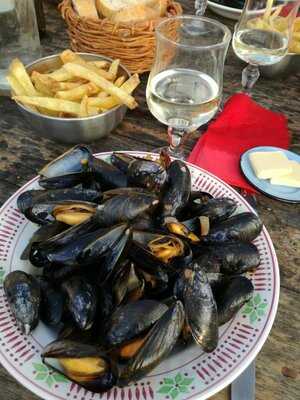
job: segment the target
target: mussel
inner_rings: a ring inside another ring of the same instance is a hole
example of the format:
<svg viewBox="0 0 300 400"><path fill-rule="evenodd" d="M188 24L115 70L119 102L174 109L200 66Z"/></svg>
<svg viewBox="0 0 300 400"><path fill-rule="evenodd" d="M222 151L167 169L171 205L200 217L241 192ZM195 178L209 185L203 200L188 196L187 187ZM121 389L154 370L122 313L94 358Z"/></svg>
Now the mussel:
<svg viewBox="0 0 300 400"><path fill-rule="evenodd" d="M220 272L226 274L241 274L254 269L257 268L260 262L259 252L254 244L250 243L235 241L237 242L227 242L220 244L214 244L213 246L205 247L197 259L197 263L207 272Z"/></svg>
<svg viewBox="0 0 300 400"><path fill-rule="evenodd" d="M41 320L47 325L54 326L59 324L62 320L64 312L65 302L65 297L63 293L48 280L44 277L38 277L37 280L39 284L41 292L40 317Z"/></svg>
<svg viewBox="0 0 300 400"><path fill-rule="evenodd" d="M224 220L233 214L237 208L237 203L233 200L229 198L223 197L225 198L212 198L208 199L204 202L200 201L200 203L194 201L190 201L187 207L186 207L181 215L181 220L186 219L194 218L197 216L205 216L209 217L210 221L213 222Z"/></svg>
<svg viewBox="0 0 300 400"><path fill-rule="evenodd" d="M163 217L176 216L180 214L180 213L187 204L189 200L191 191L191 177L190 172L186 164L179 160L174 160L170 165L167 170L167 180L163 190L162 199L162 204L163 208L162 215Z"/></svg>
<svg viewBox="0 0 300 400"><path fill-rule="evenodd" d="M93 264L101 258L102 268L102 272L99 264L99 272L107 273L111 271L115 264L121 252L124 248L127 242L130 233L127 229L126 225L118 225L118 226L103 229L101 228L83 235L76 235L76 229L72 232L66 231L67 238L62 246L62 243L64 239L62 234L58 239L42 243L36 243L32 245L30 256L31 263L37 267L42 267L53 266L53 268L67 267L76 268L74 267Z"/></svg>
<svg viewBox="0 0 300 400"><path fill-rule="evenodd" d="M165 169L157 162L148 160L134 160L130 165L127 172L128 182L134 185L143 187L149 190L153 190L158 191L162 188L166 181L167 177L167 173Z"/></svg>
<svg viewBox="0 0 300 400"><path fill-rule="evenodd" d="M133 220L139 216L144 214L153 212L157 206L159 202L157 196L153 194L135 194L133 195L120 195L112 198L106 201L103 205L99 206L96 215L97 220L101 226L111 226L118 223L124 222L128 222Z"/></svg>
<svg viewBox="0 0 300 400"><path fill-rule="evenodd" d="M31 247L33 243L42 242L44 242L62 232L66 230L68 227L67 225L61 222L55 221L54 223L47 225L43 225L38 228L33 235L23 251L20 257L21 260L26 260L29 258L30 254Z"/></svg>
<svg viewBox="0 0 300 400"><path fill-rule="evenodd" d="M133 353L125 367L120 374L119 383L124 385L137 380L144 376L157 366L171 351L174 347L179 337L183 327L185 314L183 306L181 302L177 301L165 312L150 330L142 341L140 340L139 345L136 352Z"/></svg>
<svg viewBox="0 0 300 400"><path fill-rule="evenodd" d="M167 306L154 300L140 300L135 302L127 304L118 308L107 322L106 327L105 342L107 346L119 346L129 342L151 327L167 310Z"/></svg>
<svg viewBox="0 0 300 400"><path fill-rule="evenodd" d="M145 287L145 282L143 278L139 276L135 267L134 263L126 261L124 266L122 265L113 280L112 285L113 292L116 306L119 306L122 302L127 303L133 301L139 300L143 296Z"/></svg>
<svg viewBox="0 0 300 400"><path fill-rule="evenodd" d="M71 380L77 383L87 389L93 392L100 393L104 392L112 388L117 383L117 373L113 366L111 361L101 349L93 345L81 343L82 342L63 339L51 343L44 348L42 355L44 362L49 365L48 360L53 359L57 360L62 368L63 369L57 372L61 372Z"/></svg>
<svg viewBox="0 0 300 400"><path fill-rule="evenodd" d="M250 242L256 238L260 233L262 229L262 224L259 218L254 214L250 212L245 212L240 214L235 215L225 220L214 225L210 230L209 234L203 238L204 241L210 243L222 243L227 241L238 240L244 242Z"/></svg>
<svg viewBox="0 0 300 400"><path fill-rule="evenodd" d="M124 173L114 166L108 163L103 160L93 157L92 162L92 170L94 174L95 178L100 184L103 191L109 190L114 188L127 187L128 186L127 177Z"/></svg>
<svg viewBox="0 0 300 400"><path fill-rule="evenodd" d="M184 270L184 290L183 297L187 323L191 333L196 343L200 345L205 352L212 352L217 347L218 339L218 321L217 308L215 300L205 272L198 268Z"/></svg>
<svg viewBox="0 0 300 400"><path fill-rule="evenodd" d="M66 223L70 225L81 222L95 212L96 204L102 198L98 191L88 189L84 189L77 187L72 188L44 191L46 190L32 190L24 192L18 197L17 204L20 211L31 221L41 225L52 223L56 220Z"/></svg>
<svg viewBox="0 0 300 400"><path fill-rule="evenodd" d="M13 271L7 275L4 281L4 290L11 310L22 332L27 335L37 326L39 320L39 316L41 297L40 287L34 277L22 271Z"/></svg>
<svg viewBox="0 0 300 400"><path fill-rule="evenodd" d="M228 282L223 285L222 289L218 291L218 295L216 297L218 313L218 320L220 326L224 324L233 318L233 317L244 304L251 299L254 289L252 282L247 278L243 276L234 276Z"/></svg>
<svg viewBox="0 0 300 400"><path fill-rule="evenodd" d="M83 330L87 330L91 328L95 320L97 307L97 298L95 288L85 279L79 276L70 278L62 283L62 288L66 294L67 298L67 306L73 318L79 329Z"/></svg>
<svg viewBox="0 0 300 400"><path fill-rule="evenodd" d="M88 148L82 145L77 145L72 148L54 160L52 161L39 171L40 176L50 178L55 177L63 175L70 173L75 173L80 172L85 169L84 165L81 160L86 160L90 162L92 158L92 154Z"/></svg>

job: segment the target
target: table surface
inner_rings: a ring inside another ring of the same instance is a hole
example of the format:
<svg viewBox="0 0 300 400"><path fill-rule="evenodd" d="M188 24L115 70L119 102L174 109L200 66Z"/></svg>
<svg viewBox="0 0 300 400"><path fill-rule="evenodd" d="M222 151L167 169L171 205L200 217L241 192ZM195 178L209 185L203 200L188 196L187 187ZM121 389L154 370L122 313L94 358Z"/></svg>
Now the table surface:
<svg viewBox="0 0 300 400"><path fill-rule="evenodd" d="M260 194L258 198L258 211L273 240L279 261L281 277L281 292L278 313L269 338L257 358L256 400L276 399L295 400L299 398L300 388L299 368L300 352L299 339L300 317L300 297L299 293L300 269L300 205L290 205L274 201ZM0 105L0 199L1 204L21 186L35 175L42 166L66 150L69 146L55 143L49 140L34 136L18 111L15 104L7 98L1 98ZM92 149L96 152L115 150L144 150L149 151L166 143L166 132L163 126L150 115L145 100L145 84L147 76L142 76L142 83L137 92L139 106L136 110L128 112L125 120L109 137L91 145ZM255 101L273 110L282 112L286 115L291 135L291 149L300 154L300 72L285 79L269 80L261 78L254 90ZM45 4L47 27L46 37L42 39L44 55L52 54L69 47L65 26L54 5ZM37 397L24 388L0 366L0 400L37 400ZM226 97L240 89L241 70L243 66L230 49L226 62L224 74L224 92ZM186 13L193 13L194 0L180 0ZM216 400L229 399L229 389L227 388L212 398ZM194 135L187 144L188 148L192 147L198 136ZM234 21L222 20L232 29ZM211 14L213 18L222 19Z"/></svg>

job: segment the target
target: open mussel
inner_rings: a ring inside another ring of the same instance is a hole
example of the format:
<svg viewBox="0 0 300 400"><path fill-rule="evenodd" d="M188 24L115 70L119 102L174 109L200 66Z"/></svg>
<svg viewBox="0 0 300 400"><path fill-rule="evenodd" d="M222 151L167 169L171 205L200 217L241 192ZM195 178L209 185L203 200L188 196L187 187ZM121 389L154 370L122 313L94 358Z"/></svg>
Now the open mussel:
<svg viewBox="0 0 300 400"><path fill-rule="evenodd" d="M101 349L93 345L82 343L78 341L63 339L51 343L44 348L42 355L44 362L53 368L55 367L48 363L53 359L58 361L62 369L57 371L63 374L73 381L84 387L84 388L93 392L100 393L104 392L112 388L117 383L117 373L113 366L111 361Z"/></svg>
<svg viewBox="0 0 300 400"><path fill-rule="evenodd" d="M84 160L91 161L92 157L90 150L86 147L82 145L77 145L72 148L54 160L52 161L39 171L40 176L50 178L65 175L71 173L75 173L82 172L85 168L84 163L81 162Z"/></svg>
<svg viewBox="0 0 300 400"><path fill-rule="evenodd" d="M97 297L95 288L85 279L83 277L77 276L78 277L73 277L63 282L61 286L67 297L66 305L79 329L83 330L87 330L91 328L94 323L96 315L97 305Z"/></svg>
<svg viewBox="0 0 300 400"><path fill-rule="evenodd" d="M129 259L135 263L136 267L143 278L145 282L145 287L144 292L150 297L156 297L164 292L168 289L169 278L169 274L173 274L177 272L172 266L161 261L151 253L150 249L148 249L142 244L132 240L128 254Z"/></svg>
<svg viewBox="0 0 300 400"><path fill-rule="evenodd" d="M60 221L70 225L82 222L94 213L101 196L98 191L76 187L68 189L63 189L44 191L46 190L32 190L24 192L18 197L17 204L19 209L30 221L42 225L52 223L56 221Z"/></svg>
<svg viewBox="0 0 300 400"><path fill-rule="evenodd" d="M241 274L253 270L259 266L260 259L258 250L254 244L245 242L235 241L237 242L227 242L220 244L214 244L213 246L205 247L197 259L197 263L207 272L220 272L226 274Z"/></svg>
<svg viewBox="0 0 300 400"><path fill-rule="evenodd" d="M64 312L65 302L65 297L61 290L44 277L37 277L37 280L40 287L41 293L40 315L40 319L47 325L54 326L58 325L62 320Z"/></svg>
<svg viewBox="0 0 300 400"><path fill-rule="evenodd" d="M166 264L166 270L172 271L173 270L182 270L186 266L190 264L192 260L192 253L190 248L187 242L178 237L174 235L162 233L157 233L144 231L134 230L132 238L134 241L139 243L152 253L152 255L165 264Z"/></svg>
<svg viewBox="0 0 300 400"><path fill-rule="evenodd" d="M256 238L260 233L262 229L262 224L259 218L254 214L250 212L246 212L239 214L235 215L221 222L215 224L210 230L209 234L204 237L204 241L210 243L221 243L229 241L235 241L250 242Z"/></svg>
<svg viewBox="0 0 300 400"><path fill-rule="evenodd" d="M102 226L111 226L118 223L131 221L140 216L144 214L153 212L158 205L159 201L156 195L152 194L142 194L126 195L122 195L116 196L107 201L102 205L98 207L97 211L96 216L98 223Z"/></svg>
<svg viewBox="0 0 300 400"><path fill-rule="evenodd" d="M174 216L172 217L178 216L183 209L188 203L190 197L191 189L191 177L190 172L186 164L179 160L174 160L170 165L167 170L167 180L163 190L162 199L162 204L163 208L162 215L164 217Z"/></svg>
<svg viewBox="0 0 300 400"><path fill-rule="evenodd" d="M145 339L139 341L139 345L134 348L127 363L120 374L119 381L120 384L124 385L141 378L151 371L153 369L169 354L174 347L179 337L183 327L185 313L181 302L177 301L160 317L144 338Z"/></svg>
<svg viewBox="0 0 300 400"><path fill-rule="evenodd" d="M247 278L243 276L233 276L228 282L223 285L222 290L218 290L218 294L216 297L218 313L218 320L220 326L231 320L238 311L246 302L250 300L253 294L254 288L251 281Z"/></svg>
<svg viewBox="0 0 300 400"><path fill-rule="evenodd" d="M113 280L112 284L112 288L114 296L116 306L118 306L122 303L126 303L139 300L143 296L145 288L145 282L143 278L138 274L134 264L131 262L125 261L125 265L122 265Z"/></svg>
<svg viewBox="0 0 300 400"><path fill-rule="evenodd" d="M198 268L190 269L186 268L184 272L184 290L183 297L187 323L190 331L196 343L200 345L205 352L212 352L217 347L218 339L218 321L217 308L215 300L205 272Z"/></svg>
<svg viewBox="0 0 300 400"><path fill-rule="evenodd" d="M39 315L41 299L41 294L39 285L34 277L22 271L13 271L7 275L4 281L4 290L11 310L22 332L27 335L37 326L39 319Z"/></svg>
<svg viewBox="0 0 300 400"><path fill-rule="evenodd" d="M134 339L148 329L164 314L167 309L167 306L155 300L140 300L135 302L127 304L118 308L107 322L106 326L105 343L108 347L119 346L129 342Z"/></svg>

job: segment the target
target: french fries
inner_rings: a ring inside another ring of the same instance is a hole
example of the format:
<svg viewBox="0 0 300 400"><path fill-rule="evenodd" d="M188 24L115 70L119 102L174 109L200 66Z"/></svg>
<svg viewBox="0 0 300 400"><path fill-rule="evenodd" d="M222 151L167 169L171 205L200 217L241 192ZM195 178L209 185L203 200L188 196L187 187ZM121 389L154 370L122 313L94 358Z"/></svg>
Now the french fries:
<svg viewBox="0 0 300 400"><path fill-rule="evenodd" d="M98 86L98 87L111 95L121 102L128 106L131 109L133 109L138 105L133 97L120 88L118 88L112 83L96 73L92 71L81 65L73 63L68 63L64 65L65 69L72 74L80 78L86 79Z"/></svg>
<svg viewBox="0 0 300 400"><path fill-rule="evenodd" d="M289 24L289 14L285 15L286 14L281 15L282 11L284 11L284 6L282 5L273 6L273 0L268 0L267 6L265 10L263 15L253 18L248 21L247 26L252 29L259 29L273 31L277 31L284 34L288 34ZM295 53L300 54L300 17L297 17L294 22L293 30L291 39L289 43L289 53Z"/></svg>
<svg viewBox="0 0 300 400"><path fill-rule="evenodd" d="M88 61L70 50L66 50L59 55L63 65L55 70L47 71L43 73L36 71L32 71L30 76L19 59L14 59L9 68L9 72L7 79L11 87L13 99L31 109L42 114L67 118L74 117L82 118L97 115L114 107L123 104L132 109L136 107L137 103L131 94L140 82L138 75L134 74L128 79L123 75L118 76L120 61L115 59L113 62L104 61Z"/></svg>

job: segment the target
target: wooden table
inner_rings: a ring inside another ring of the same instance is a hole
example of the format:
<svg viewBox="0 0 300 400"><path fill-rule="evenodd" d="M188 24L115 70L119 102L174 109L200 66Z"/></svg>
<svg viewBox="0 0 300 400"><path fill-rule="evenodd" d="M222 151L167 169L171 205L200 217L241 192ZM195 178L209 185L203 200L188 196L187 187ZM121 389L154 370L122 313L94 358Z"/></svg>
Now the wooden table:
<svg viewBox="0 0 300 400"><path fill-rule="evenodd" d="M299 293L300 271L300 206L281 203L260 195L258 199L258 211L273 240L277 253L281 270L281 291L279 308L275 323L268 339L257 359L257 373L256 396L257 400L296 400L300 395L299 361L300 357L299 335L300 325L300 297ZM2 98L0 104L0 198L1 204L21 186L36 174L43 165L66 150L69 146L60 144L34 136L18 111L15 104L7 98ZM145 84L147 76L142 76L143 83L138 90L139 108L127 114L126 118L113 134L90 147L96 152L122 149L133 150L149 150L164 144L166 140L166 129L152 117L147 108L145 100ZM288 119L289 128L292 136L291 149L300 154L300 70L299 73L288 78L271 81L261 78L254 91L255 99L265 106L284 113ZM53 54L68 47L68 40L64 24L54 6L46 4L47 36L42 40L44 55ZM0 367L0 400L33 400L38 399L14 380L4 369ZM224 72L224 92L227 97L239 89L242 65L230 48ZM194 0L183 0L183 4L186 12L193 13ZM228 389L214 396L214 400L229 399ZM187 145L190 149L197 138L196 134ZM233 22L225 19L224 22L232 28ZM297 376L288 377L286 373Z"/></svg>

